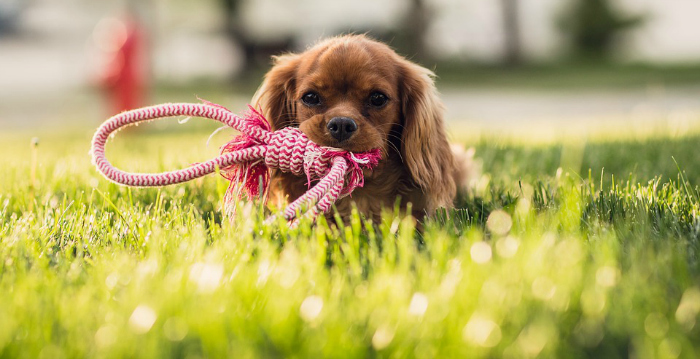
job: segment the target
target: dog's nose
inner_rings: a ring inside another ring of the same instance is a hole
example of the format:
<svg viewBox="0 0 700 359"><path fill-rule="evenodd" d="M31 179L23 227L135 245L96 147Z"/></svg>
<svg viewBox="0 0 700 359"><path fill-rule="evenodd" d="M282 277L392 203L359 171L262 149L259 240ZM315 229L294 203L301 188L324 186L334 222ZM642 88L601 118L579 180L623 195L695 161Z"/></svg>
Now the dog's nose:
<svg viewBox="0 0 700 359"><path fill-rule="evenodd" d="M328 122L327 127L330 133L336 140L341 141L348 140L358 128L356 123L353 119L346 117L334 117Z"/></svg>

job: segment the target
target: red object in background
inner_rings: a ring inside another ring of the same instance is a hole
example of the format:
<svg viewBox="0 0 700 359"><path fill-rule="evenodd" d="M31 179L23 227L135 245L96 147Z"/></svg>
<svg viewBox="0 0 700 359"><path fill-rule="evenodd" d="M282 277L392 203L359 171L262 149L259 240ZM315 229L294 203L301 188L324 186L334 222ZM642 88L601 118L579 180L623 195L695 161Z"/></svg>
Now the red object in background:
<svg viewBox="0 0 700 359"><path fill-rule="evenodd" d="M127 16L123 19L117 20L109 20L109 24L103 28L104 32L101 41L105 42L99 46L104 52L105 58L101 72L101 85L105 88L112 113L118 113L143 106L145 102L145 91L147 84L146 63L146 51L145 30L134 16Z"/></svg>

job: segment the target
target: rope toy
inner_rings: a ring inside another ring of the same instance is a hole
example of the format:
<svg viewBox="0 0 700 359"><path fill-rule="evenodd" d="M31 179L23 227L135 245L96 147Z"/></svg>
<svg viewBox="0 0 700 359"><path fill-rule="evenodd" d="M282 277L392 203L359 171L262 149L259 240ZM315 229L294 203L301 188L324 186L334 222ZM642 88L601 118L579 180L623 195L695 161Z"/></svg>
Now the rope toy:
<svg viewBox="0 0 700 359"><path fill-rule="evenodd" d="M380 149L375 149L367 152L355 153L336 148L320 146L314 143L299 129L288 127L272 132L269 122L251 106L242 118L222 106L204 101L202 104L178 103L162 104L124 112L114 116L101 125L93 136L91 153L93 162L99 171L108 179L118 184L139 187L163 186L185 182L207 175L219 169L223 177L230 181L224 203L233 204L236 196L240 197L239 184L250 199L267 192L269 186L270 170L274 168L300 176L307 176L309 190L286 207L283 217L292 224L297 221L303 206L312 206L302 215L314 218L320 214L328 212L335 201L348 195L356 188L364 185L363 169L373 169L380 159ZM178 170L159 173L129 173L113 167L105 156L105 145L111 134L122 127L166 117L182 115L212 119L222 123L242 133L222 147L221 154L213 159ZM312 181L317 181L311 188Z"/></svg>

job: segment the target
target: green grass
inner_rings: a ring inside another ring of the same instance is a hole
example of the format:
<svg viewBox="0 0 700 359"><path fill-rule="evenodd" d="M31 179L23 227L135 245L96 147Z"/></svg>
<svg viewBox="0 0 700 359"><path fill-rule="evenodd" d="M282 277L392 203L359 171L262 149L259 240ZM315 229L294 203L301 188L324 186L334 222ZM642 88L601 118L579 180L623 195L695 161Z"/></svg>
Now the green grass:
<svg viewBox="0 0 700 359"><path fill-rule="evenodd" d="M515 67L504 67L474 64L466 65L462 62L449 62L439 63L434 66L429 66L438 76L437 82L441 86L473 87L478 88L527 89L555 90L568 89L619 89L642 88L650 86L696 86L700 81L700 66L696 64L674 65L667 66L640 64L618 64L614 63L574 61L548 64L527 64Z"/></svg>
<svg viewBox="0 0 700 359"><path fill-rule="evenodd" d="M484 172L473 195L459 199L459 210L438 213L418 234L413 219L386 213L381 223L368 223L355 216L348 225L304 224L293 230L280 223L264 224L259 204L248 207L231 224L218 210L227 183L214 176L187 184L158 189L129 189L109 183L91 167L88 155L89 130L73 135L48 134L41 137L35 184L31 178L30 136L0 134L0 233L0 357L412 357L518 357L694 358L700 355L700 329L696 322L700 313L699 204L700 159L696 154L700 136L596 141L574 146L569 143L529 145L486 139L475 144ZM208 133L147 132L119 136L109 147L107 156L124 169L154 171L174 168L213 156L217 146L203 147Z"/></svg>

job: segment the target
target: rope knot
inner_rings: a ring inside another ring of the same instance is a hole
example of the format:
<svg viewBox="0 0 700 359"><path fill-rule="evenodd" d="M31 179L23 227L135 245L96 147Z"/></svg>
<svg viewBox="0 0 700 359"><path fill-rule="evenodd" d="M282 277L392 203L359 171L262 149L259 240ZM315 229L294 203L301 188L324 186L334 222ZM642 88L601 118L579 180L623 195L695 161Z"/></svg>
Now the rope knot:
<svg viewBox="0 0 700 359"><path fill-rule="evenodd" d="M297 128L288 127L272 132L268 144L268 150L265 156L265 163L268 168L278 168L283 172L292 173L296 175L302 175L306 173L305 170L307 153L312 151L319 146L310 141L306 135Z"/></svg>

